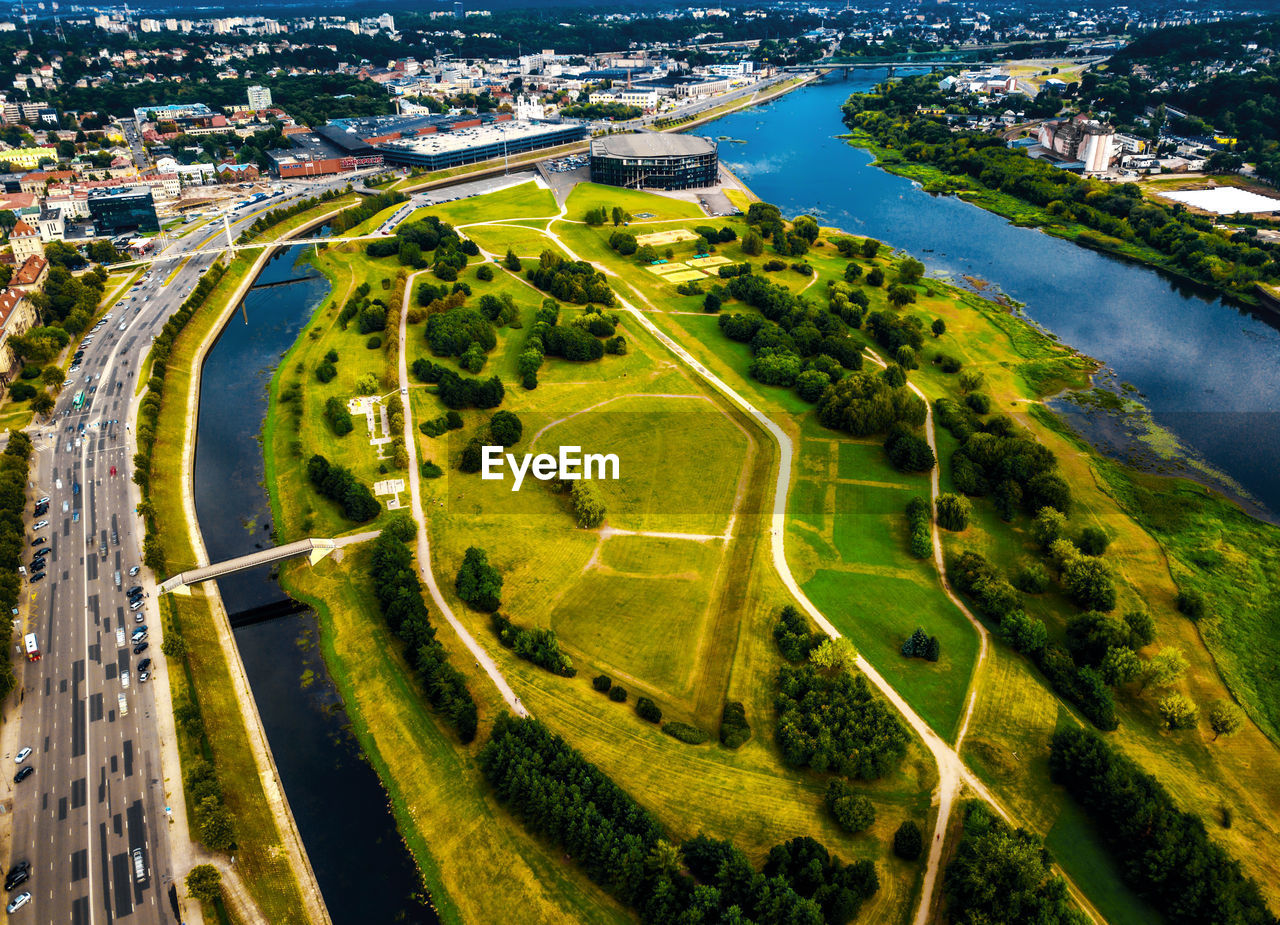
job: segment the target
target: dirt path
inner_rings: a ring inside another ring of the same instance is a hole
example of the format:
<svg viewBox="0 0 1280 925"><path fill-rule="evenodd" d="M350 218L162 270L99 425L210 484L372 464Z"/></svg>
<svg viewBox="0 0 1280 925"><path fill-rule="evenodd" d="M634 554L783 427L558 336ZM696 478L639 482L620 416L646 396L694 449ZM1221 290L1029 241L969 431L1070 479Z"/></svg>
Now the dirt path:
<svg viewBox="0 0 1280 925"><path fill-rule="evenodd" d="M483 648L457 618L438 587L431 564L429 538L421 501L420 481L411 402L407 401L409 381L406 355L407 323L414 278L429 271L424 270L410 275L406 283L404 301L400 315L398 372L401 395L404 399L404 439L410 461L409 476L412 511L417 524L417 553L419 570L438 609L457 634L477 663L491 679L503 698L517 715L522 717L530 715L512 689L496 664Z"/></svg>

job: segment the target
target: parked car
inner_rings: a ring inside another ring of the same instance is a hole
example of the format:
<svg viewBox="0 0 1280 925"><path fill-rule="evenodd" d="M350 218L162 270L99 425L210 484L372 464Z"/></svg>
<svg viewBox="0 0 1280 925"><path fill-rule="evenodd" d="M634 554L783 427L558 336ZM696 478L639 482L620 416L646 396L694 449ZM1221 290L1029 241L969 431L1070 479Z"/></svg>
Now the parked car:
<svg viewBox="0 0 1280 925"><path fill-rule="evenodd" d="M136 644L133 648L133 653L136 655L140 654L149 648L149 643L144 641ZM146 659L140 664L140 668L150 663L150 659Z"/></svg>
<svg viewBox="0 0 1280 925"><path fill-rule="evenodd" d="M7 906L7 911L10 915L30 902L32 898L30 892L23 892L11 900Z"/></svg>
<svg viewBox="0 0 1280 925"><path fill-rule="evenodd" d="M10 869L6 877L5 886L5 891L10 891L30 878L31 862L24 860L17 863Z"/></svg>
<svg viewBox="0 0 1280 925"><path fill-rule="evenodd" d="M15 783L23 781L36 772L33 766L28 765L22 768L15 774L14 779Z"/></svg>
<svg viewBox="0 0 1280 925"><path fill-rule="evenodd" d="M23 747L15 756L15 763L20 764L24 762L32 753L32 747Z"/></svg>

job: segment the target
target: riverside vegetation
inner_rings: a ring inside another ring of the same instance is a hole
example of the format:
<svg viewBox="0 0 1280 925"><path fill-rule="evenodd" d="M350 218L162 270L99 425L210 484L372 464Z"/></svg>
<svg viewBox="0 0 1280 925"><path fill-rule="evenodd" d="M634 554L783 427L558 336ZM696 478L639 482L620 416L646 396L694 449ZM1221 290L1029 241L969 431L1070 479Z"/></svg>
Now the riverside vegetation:
<svg viewBox="0 0 1280 925"><path fill-rule="evenodd" d="M937 87L935 75L918 75L882 85L873 93L853 94L842 107L852 142L872 148L882 168L923 181L929 191L954 193L1021 224L1031 225L1095 248L1152 265L1210 287L1242 302L1257 302L1256 284L1280 281L1276 244L1244 234L1230 234L1214 227L1212 219L1146 199L1137 183L1110 184L1077 176L1007 147L1002 137L972 130L951 131L943 117L918 113L919 108L957 108Z"/></svg>
<svg viewBox="0 0 1280 925"><path fill-rule="evenodd" d="M448 630L434 636L476 703L475 744L454 733L400 646L388 645L363 550L315 566L288 565L283 579L293 593L319 606L326 656L365 749L387 786L402 831L446 920L498 920L517 907L529 920L617 921L627 907L647 918L702 904L771 922L771 914L719 876L727 864L741 873L732 883L763 883L794 914L903 922L911 916L934 773L920 745L850 665L852 646L832 646L794 609L769 563L767 518L776 446L611 303L624 298L787 431L798 449L785 533L788 562L805 592L943 738L955 738L971 689L977 696L962 755L1110 920L1139 922L1152 913L1045 771L1051 733L1086 716L1147 767L1183 806L1231 805L1234 825L1213 834L1263 884L1277 859L1242 847L1275 828L1274 798L1251 787L1260 769L1280 768L1273 745L1248 723L1215 745L1199 728L1174 729L1161 705L1176 695L1205 706L1229 698L1195 625L1174 608L1175 586L1155 542L1103 488L1113 467L1062 433L1048 414L1005 414L1025 401L1084 381L1090 365L985 301L936 281L880 243L849 237L759 203L711 241L691 204L582 184L571 193L562 219L548 193L526 184L412 215L408 228L434 216L435 248L367 247L334 241L315 260L336 287L277 371L265 441L274 510L283 541L327 523L337 534L356 526L307 484L304 461L317 451L367 482L419 465L435 584L538 720L510 720L496 690ZM322 413L329 401L359 395L362 376L393 389L395 356L337 322L340 308L360 286L390 291L402 267L423 267L408 296L406 351L415 371L406 404L422 427L412 458L381 457L355 434L337 435ZM472 468L469 447L492 440L534 453L565 445L624 447L626 480L599 483L588 513L555 482L494 490ZM655 214L654 229L695 231L668 259L724 254L728 267L681 291L619 248L618 229L577 218L613 208ZM933 561L910 541L930 507L924 421L934 414L944 493L937 501L947 563L999 638L978 671L976 631L942 593ZM512 875L482 893L467 889L459 871L500 863ZM548 350L562 330L584 344L625 336L626 352ZM547 761L603 798L593 809L543 769ZM797 886L795 858L827 874ZM703 835L716 843L713 862L688 849ZM461 234L489 249L490 263L462 249ZM327 381L313 373L332 350L339 356ZM518 253L493 234L517 226ZM501 824L507 811L528 822L528 832Z"/></svg>

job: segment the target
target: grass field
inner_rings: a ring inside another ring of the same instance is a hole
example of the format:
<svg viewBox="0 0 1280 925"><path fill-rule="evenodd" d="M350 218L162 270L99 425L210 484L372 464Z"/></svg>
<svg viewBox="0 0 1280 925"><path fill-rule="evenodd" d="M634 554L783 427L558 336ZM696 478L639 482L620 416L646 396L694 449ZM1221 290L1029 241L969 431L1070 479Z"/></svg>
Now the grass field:
<svg viewBox="0 0 1280 925"><path fill-rule="evenodd" d="M594 452L619 452L623 479L603 486L610 528L718 535L734 515L730 540L604 535L575 528L567 499L538 483L518 492L455 470L459 449L487 421L487 412L465 411L464 429L434 440L419 437L419 452L447 469L425 486L436 579L470 631L487 647L525 704L654 811L677 838L702 830L735 838L757 860L779 838L808 831L847 857L876 856L884 888L863 918L896 922L908 914L918 873L885 860L884 839L905 815L925 816L933 772L918 745L900 775L867 788L880 814L870 838L840 836L817 807L822 780L782 768L772 744L773 612L787 600L768 562L766 521L775 448L733 412L678 413L675 404L714 399L666 351L623 319L628 355L579 365L548 357L534 392L509 386L503 407L518 413L526 429L514 453L572 443ZM1045 745L1054 728L1076 721L1027 660L995 641L991 658L974 678L978 635L943 594L931 561L909 558L903 508L912 495L928 495L927 480L893 470L877 441L857 441L821 428L793 390L761 385L746 376L751 350L724 337L699 296L677 296L665 280L607 248L612 229L576 223L588 208L617 205L663 219L655 231L727 222L679 212L690 203L588 185L572 192L566 219L548 224L577 255L607 268L612 285L706 366L790 433L798 449L786 528L788 561L808 595L942 736L955 736L973 678L978 693L963 757L1025 824L1050 839L1056 857L1110 921L1156 921L1122 883L1089 827L1047 778ZM927 341L912 379L931 397L958 394L956 379L929 361L944 350L987 378L982 390L1055 452L1077 498L1070 526L1101 525L1115 538L1107 555L1121 576L1119 612L1140 604L1152 609L1161 641L1184 649L1192 665L1182 689L1204 706L1228 694L1218 670L1265 724L1269 683L1236 684L1232 677L1256 678L1269 650L1249 651L1247 639L1274 629L1267 605L1244 608L1225 586L1263 581L1271 559L1241 560L1248 543L1226 537L1245 528L1221 510L1191 506L1202 529L1168 523L1173 505L1155 503L1155 485L1123 482L1028 401L1085 383L1092 362L1043 336L994 303L926 279L906 313L947 322L947 334ZM1204 732L1170 733L1158 730L1150 697L1121 692L1121 729L1111 738L1193 808L1267 891L1280 881L1276 857L1248 846L1276 841L1280 795L1270 783L1280 771L1275 746L1253 727L1215 745ZM574 680L551 676L497 646L486 616L469 611L452 596L453 574L468 545L483 546L504 575L503 611L518 624L554 628L579 670ZM589 677L601 671L658 703L668 717L712 731L725 697L743 700L755 735L739 752L680 745L590 689ZM1022 557L1037 555L1021 515L1008 525L979 500L968 531L943 537L947 550L978 549L1008 570ZM515 363L540 294L502 273L485 285L464 274L476 294L505 290L519 302L522 328L503 329L485 370L515 384ZM817 276L782 271L769 277L823 306L825 281L841 277L845 261L826 243L806 255ZM1174 583L1202 581L1223 602L1200 628L1173 612ZM438 209L467 205L466 220L516 220L534 213L509 190ZM1058 640L1075 609L1053 591L1025 601ZM899 645L918 626L939 637L943 655L936 664L900 656ZM441 413L431 389L413 389L412 403L418 419ZM952 436L938 432L943 490L949 488ZM716 250L729 260L762 263L729 242ZM408 334L409 358L426 354L419 324ZM501 229L476 229L487 250L499 251ZM1233 828L1217 827L1218 806L1234 811ZM1247 541L1275 549L1275 537L1263 529ZM872 310L885 307L884 289L867 288ZM674 261L692 258L692 244L676 244ZM874 261L892 276L894 260L884 253ZM623 396L636 411L608 408ZM638 468L613 444L635 451ZM723 427L683 420L721 418ZM725 311L752 311L730 301Z"/></svg>
<svg viewBox="0 0 1280 925"><path fill-rule="evenodd" d="M865 788L880 812L872 832L852 838L836 830L821 808L822 776L796 773L780 765L770 730L773 677L779 662L771 637L772 614L783 597L761 550L766 491L774 450L751 424L726 410L646 335L622 323L628 353L585 364L547 358L532 393L516 386L515 362L542 294L503 273L487 284L464 272L474 294L508 292L521 308L520 326L502 330L482 376L496 373L509 383L504 407L520 415L525 433L510 452L548 451L562 444L620 456L620 481L600 483L610 530L694 534L691 538L579 530L567 498L530 479L520 491L456 471L457 454L491 412L463 411L464 428L434 439L417 436L419 456L445 466L445 476L424 483L434 563L441 588L452 599L453 572L467 545L482 545L504 575L503 612L522 625L552 627L579 669L577 679L560 679L515 658L495 641L487 616L451 603L495 659L529 708L618 780L681 840L703 830L732 838L758 862L772 845L800 833L814 834L844 857L876 857L883 887L863 914L892 923L908 919L920 868L888 859L884 846L904 817L926 823L934 771L917 745L899 774ZM463 920L491 920L495 909L520 909L522 921L613 921L618 913L569 865L525 840L479 785L471 753L440 732L406 680L389 639L369 666L358 652L372 619L367 590L346 563L291 567L285 581L311 599L323 598L324 646L360 736L388 786L398 819L432 889ZM274 400L265 440L277 523L294 537L312 501L281 503L298 495L297 443L322 445L312 409L342 383L319 384L310 372L316 360L351 336L333 330L333 306L366 275L395 271L393 265L330 248L318 261L338 289L281 364L272 395L299 388L298 413ZM756 734L740 751L682 745L590 689L589 677L601 671L658 702L666 715L715 732L725 697L743 698ZM465 870L510 863L514 874L479 897L466 887ZM481 728L502 704L465 655L458 661L481 702ZM530 215L526 185L501 192L486 217ZM442 413L431 388L414 387L409 397L417 421ZM408 359L427 355L422 322L408 326ZM352 343L339 350L342 369L364 348ZM446 629L440 637L454 653L462 648ZM498 828L510 830L499 840L485 835ZM564 305L562 323L577 310Z"/></svg>
<svg viewBox="0 0 1280 925"><path fill-rule="evenodd" d="M635 223L659 219L705 218L705 213L694 203L676 198L590 183L581 183L573 189L566 202L566 218L573 221L582 221L586 212L592 208L603 207L609 212L616 205L632 215ZM631 228L638 234L644 230L644 225ZM638 218L641 213L650 213L648 218Z"/></svg>

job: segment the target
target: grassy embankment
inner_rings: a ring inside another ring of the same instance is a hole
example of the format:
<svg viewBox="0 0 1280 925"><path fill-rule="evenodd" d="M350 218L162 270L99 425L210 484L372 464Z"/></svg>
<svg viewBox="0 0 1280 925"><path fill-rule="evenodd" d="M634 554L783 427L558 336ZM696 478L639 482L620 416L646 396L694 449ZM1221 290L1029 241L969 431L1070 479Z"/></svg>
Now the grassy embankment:
<svg viewBox="0 0 1280 925"><path fill-rule="evenodd" d="M1121 600L1117 613L1145 604L1157 621L1160 645L1176 645L1186 652L1192 666L1181 688L1206 709L1226 693L1213 658L1217 654L1228 677L1247 674L1247 664L1266 655L1250 652L1244 642L1275 623L1270 611L1259 602L1240 620L1226 602L1205 628L1212 652L1171 604L1175 591L1165 555L1180 542L1204 550L1209 530L1208 555L1241 568L1240 557L1223 543L1224 533L1251 525L1258 539L1276 548L1272 529L1250 521L1223 500L1212 500L1224 529L1218 535L1215 520L1187 516L1180 539L1149 533L1117 503L1105 473L1124 471L1068 438L1047 411L1024 416L1018 411L1067 385L1082 384L1089 364L995 305L931 280L917 289L918 302L907 311L947 320L948 333L925 350L945 349L986 374L988 393L1055 451L1077 497L1071 528L1100 523L1117 538L1107 554L1120 573ZM920 597L905 595L901 572L918 566L907 557L900 506L912 493L889 485L914 481L887 469L877 451L801 421L792 431L808 438L800 444L788 547L792 567L806 589L900 691L945 736L968 679L965 672L901 659L895 647L917 624L941 637L945 655L973 632L940 596L935 579L916 584ZM1059 722L1075 722L1028 662L998 642L978 682L979 697L965 749L966 759L1030 826L1048 836L1057 857L1110 919L1149 922L1151 914L1124 888L1097 842L1064 797L1047 784L1047 739ZM1274 746L1254 728L1214 745L1209 732L1160 732L1150 695L1121 694L1122 729L1112 737L1165 783L1184 806L1196 810L1260 883L1274 883L1277 858L1248 847L1273 840L1280 811L1263 777L1280 769ZM656 321L712 369L781 421L797 409L793 393L757 384L744 375L750 353L720 334L713 319L681 312L697 312L698 297L682 297L636 265L624 266L613 257L619 276L654 309ZM946 539L949 550L973 546L1009 572L1020 559L1037 555L1020 516L1013 526L1001 522L987 502L979 502L969 531ZM1066 621L1077 612L1060 594L1028 597L1027 612L1045 620L1053 638L1061 640ZM610 259L600 230L557 224L575 251L591 259ZM954 379L929 363L911 376L930 396L958 394ZM828 247L807 256L821 279L838 275L844 263ZM808 576L825 569L836 572L843 594L825 594ZM944 490L949 489L950 434L939 431ZM802 285L800 274L785 270L774 277L794 289ZM1232 810L1236 822L1230 830L1220 828L1220 806ZM867 288L874 309L884 307L884 291ZM1264 562L1248 575L1269 588ZM830 475L874 484L847 488ZM1250 688L1232 683L1239 697L1250 698ZM1176 482L1185 491L1205 497L1198 487ZM740 260L737 244L720 250ZM730 302L725 310L752 310ZM1236 597L1252 593L1244 583Z"/></svg>
<svg viewBox="0 0 1280 925"><path fill-rule="evenodd" d="M261 782L260 773L252 751L244 746L248 737L219 639L216 620L204 591L198 586L189 597L169 595L159 601L166 635L180 635L188 645L185 663L169 673L174 711L189 703L197 705L202 719L199 730L189 730L178 724L178 750L184 770L203 757L217 767L226 805L235 820L237 869L259 908L272 922L304 922L301 897ZM197 348L215 327L229 298L252 266L257 252L240 252L213 292L176 340L166 370L164 403L157 423L150 496L156 515L167 575L195 565L196 557L187 533L181 473L187 429L196 423L187 417L186 397L196 372L194 365ZM310 217L333 210L333 202L315 208ZM195 808L188 804L189 819Z"/></svg>
<svg viewBox="0 0 1280 925"><path fill-rule="evenodd" d="M623 324L630 353L583 365L548 358L533 393L515 386L515 362L540 295L504 274L484 284L470 267L463 275L475 294L509 291L520 305L523 328L503 330L483 376L497 372L509 385L504 407L519 414L526 430L514 452L569 443L622 454L623 482L604 486L610 525L627 529L721 534L734 516L732 539L679 540L647 536L603 536L575 528L563 498L532 484L520 492L455 472L456 453L489 412L463 412L466 425L452 440L419 438L423 454L447 468L445 477L424 485L438 581L452 599L453 572L467 545L482 545L505 574L504 612L521 625L554 628L579 669L576 679L562 679L518 660L497 644L486 616L452 603L473 634L485 644L528 707L620 782L681 839L703 830L732 838L758 862L770 846L797 834L811 833L845 857L876 857L883 887L864 913L877 921L903 921L911 912L920 870L887 857L886 844L903 817L925 822L934 772L917 744L898 775L864 788L880 814L870 834L848 837L834 827L821 808L823 778L783 768L772 743L772 676L779 663L771 637L772 613L785 599L764 553L763 514L774 450L751 425L727 410L677 366L662 347ZM371 608L358 554L341 563L290 566L285 578L294 591L330 605L321 611L327 658L361 737L388 786L403 831L442 906L446 897L464 920L520 907L526 920L597 920L622 914L555 854L527 839L482 789L471 749L459 748L422 708L397 652ZM715 733L724 699L742 699L756 734L736 753L714 745L684 746L637 718L630 705L640 693L655 698L665 714ZM274 390L302 389L304 428L329 392L309 372L320 356L349 336L333 329L332 308L317 313L318 338L306 332L282 365ZM445 627L440 636L469 676L481 707L481 731L503 706ZM555 213L548 194L501 192L503 208L479 209L485 218ZM481 895L466 887L466 872L498 861L516 872ZM267 452L281 458L291 453L291 412L276 411L269 424ZM606 671L631 692L628 705L615 704L591 690L590 677ZM292 538L304 510L322 503L312 497L305 505L277 506L278 522ZM411 394L418 422L442 413L430 390L416 386ZM283 464L268 469L274 497L300 497ZM474 200L439 208L449 221L473 220ZM427 354L420 323L409 326L409 357ZM688 206L684 203L645 197L642 212ZM356 440L343 461L357 462L364 452ZM536 875L546 867L561 872L554 880ZM560 420L604 401L599 411ZM693 458L706 461L697 473L687 463Z"/></svg>
<svg viewBox="0 0 1280 925"><path fill-rule="evenodd" d="M1045 209L1011 195L989 188L971 177L948 174L938 168L922 163L906 161L898 151L880 146L872 136L860 130L856 130L844 137L854 146L867 149L875 155L874 165L889 172L919 182L927 192L951 194L1008 219L1014 225L1039 228L1046 233L1097 250L1153 267L1203 289L1214 288L1201 281L1188 276L1172 258L1141 242L1125 240L1051 214ZM1238 292L1223 290L1220 294L1225 298L1256 304L1256 299Z"/></svg>

